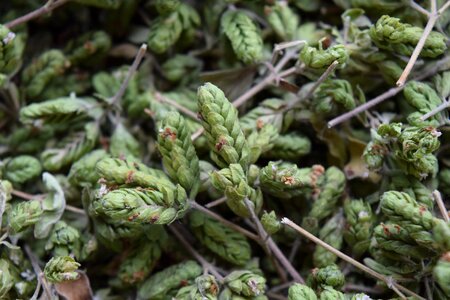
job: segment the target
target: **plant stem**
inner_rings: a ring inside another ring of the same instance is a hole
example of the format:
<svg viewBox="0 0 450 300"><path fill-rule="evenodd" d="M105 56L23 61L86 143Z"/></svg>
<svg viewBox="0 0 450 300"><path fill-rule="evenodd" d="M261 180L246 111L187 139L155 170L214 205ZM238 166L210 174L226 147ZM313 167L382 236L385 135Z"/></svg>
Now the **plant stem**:
<svg viewBox="0 0 450 300"><path fill-rule="evenodd" d="M423 121L449 107L450 105L450 101L448 100L446 100L438 106L433 109L419 118Z"/></svg>
<svg viewBox="0 0 450 300"><path fill-rule="evenodd" d="M205 205L206 208L211 208L226 202L227 198L225 197L226 196L222 197L218 199L208 203L208 204Z"/></svg>
<svg viewBox="0 0 450 300"><path fill-rule="evenodd" d="M449 214L444 204L441 194L438 190L434 190L432 193L433 197L437 204L444 221L448 223L450 220Z"/></svg>
<svg viewBox="0 0 450 300"><path fill-rule="evenodd" d="M257 242L259 242L259 237L253 233L227 220L219 215L208 209L199 204L194 201L189 202L193 208L198 210L212 217L227 226L241 233L251 239Z"/></svg>
<svg viewBox="0 0 450 300"><path fill-rule="evenodd" d="M131 78L134 75L138 68L140 63L142 60L147 50L147 46L146 44L142 44L130 68L129 69L125 78L116 94L110 99L110 103L113 105L117 104L120 101L124 94Z"/></svg>
<svg viewBox="0 0 450 300"><path fill-rule="evenodd" d="M326 243L320 239L310 233L304 229L287 218L282 218L281 222L289 226L294 229L305 237L329 251L349 263L377 279L385 282L389 288L393 289L397 293L402 297L402 292L415 297L422 300L427 300L412 291L393 281L392 278L387 277L371 269L350 257Z"/></svg>
<svg viewBox="0 0 450 300"><path fill-rule="evenodd" d="M179 104L173 100L166 97L160 93L156 91L155 96L156 100L169 104L174 107L178 110L191 118L197 122L199 122L199 120L196 113Z"/></svg>
<svg viewBox="0 0 450 300"><path fill-rule="evenodd" d="M46 292L47 299L53 299L51 290L43 274L42 270L39 265L37 257L34 254L31 250L28 245L24 245L24 250L30 260L31 264L36 275L38 280L44 288L45 294Z"/></svg>
<svg viewBox="0 0 450 300"><path fill-rule="evenodd" d="M439 16L435 10L429 16L429 18L423 33L412 54L406 66L401 75L396 83L396 85L400 87L404 85L419 55L422 50L424 45L436 22Z"/></svg>
<svg viewBox="0 0 450 300"><path fill-rule="evenodd" d="M336 60L330 65L314 84L305 97L303 98L298 97L287 106L283 111L284 112L285 112L293 108L296 104L302 100L306 100L311 98L313 95L315 91L329 76L335 69L339 64L340 63Z"/></svg>
<svg viewBox="0 0 450 300"><path fill-rule="evenodd" d="M39 8L23 16L17 18L5 24L4 25L10 29L17 26L22 24L39 17L45 14L49 13L55 9L65 4L72 0L61 0L57 1L53 0L49 0L46 4Z"/></svg>
<svg viewBox="0 0 450 300"><path fill-rule="evenodd" d="M394 87L390 89L376 97L357 107L352 110L341 115L336 117L328 122L328 127L331 128L359 114L369 109L390 98L398 94L406 86L402 85L404 86ZM414 80L420 81L434 74L439 71L448 67L447 65L450 61L450 57L446 57L439 61L431 68L419 74Z"/></svg>
<svg viewBox="0 0 450 300"><path fill-rule="evenodd" d="M215 267L204 258L186 241L181 233L176 229L174 225L172 225L168 227L169 229L176 237L181 243L202 266L203 268L207 270L221 283L223 283L224 278L222 276L215 268Z"/></svg>
<svg viewBox="0 0 450 300"><path fill-rule="evenodd" d="M244 203L249 211L251 216L251 218L255 226L260 238L260 243L262 247L275 266L283 282L286 282L287 280L286 274L279 264L274 258L273 254L270 248L268 247L267 240L269 236L262 225L255 212L253 203L248 199L244 199Z"/></svg>

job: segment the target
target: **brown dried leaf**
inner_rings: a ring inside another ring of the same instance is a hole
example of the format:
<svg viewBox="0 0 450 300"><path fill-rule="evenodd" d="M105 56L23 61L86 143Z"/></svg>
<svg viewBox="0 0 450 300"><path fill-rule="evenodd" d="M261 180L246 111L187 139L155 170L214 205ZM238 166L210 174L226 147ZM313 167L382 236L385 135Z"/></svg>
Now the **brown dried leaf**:
<svg viewBox="0 0 450 300"><path fill-rule="evenodd" d="M80 274L79 279L72 281L68 281L60 283L55 284L55 288L58 294L68 300L89 300L93 299L93 295L89 280L89 279L85 273L81 271L77 271Z"/></svg>

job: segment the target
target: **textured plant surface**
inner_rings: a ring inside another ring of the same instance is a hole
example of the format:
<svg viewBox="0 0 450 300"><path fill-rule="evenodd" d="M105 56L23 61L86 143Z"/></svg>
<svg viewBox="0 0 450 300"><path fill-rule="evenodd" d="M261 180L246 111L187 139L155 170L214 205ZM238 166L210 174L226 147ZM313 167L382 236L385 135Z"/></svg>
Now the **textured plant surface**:
<svg viewBox="0 0 450 300"><path fill-rule="evenodd" d="M0 2L0 299L138 300L289 300L450 299L450 137L448 109L450 105L450 2L445 0L412 1L368 0L5 0Z"/></svg>

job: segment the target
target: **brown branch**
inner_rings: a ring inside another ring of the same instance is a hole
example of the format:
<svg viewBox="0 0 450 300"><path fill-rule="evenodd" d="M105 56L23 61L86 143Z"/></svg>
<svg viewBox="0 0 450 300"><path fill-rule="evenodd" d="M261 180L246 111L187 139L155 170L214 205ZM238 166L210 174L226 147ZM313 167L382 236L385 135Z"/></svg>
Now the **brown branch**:
<svg viewBox="0 0 450 300"><path fill-rule="evenodd" d="M382 281L386 283L388 287L394 290L400 297L404 297L403 292L409 295L417 298L423 300L427 300L412 291L401 285L392 280L392 278L387 277L371 269L338 250L333 247L310 233L287 218L282 218L281 222L289 226L310 240L326 249L342 259L377 279Z"/></svg>
<svg viewBox="0 0 450 300"><path fill-rule="evenodd" d="M5 24L5 26L9 28L10 29L17 26L39 17L45 14L49 13L55 9L65 4L72 0L49 0L45 5L23 16L17 18Z"/></svg>
<svg viewBox="0 0 450 300"><path fill-rule="evenodd" d="M199 122L199 120L196 113L181 105L175 101L165 96L158 92L156 92L155 95L156 100L162 102L166 103L172 106L178 110L179 111L188 116L197 122Z"/></svg>
<svg viewBox="0 0 450 300"><path fill-rule="evenodd" d="M131 66L128 71L124 81L122 83L119 89L114 96L110 99L110 103L113 105L118 104L116 103L120 101L124 94L131 78L134 75L138 68L140 63L142 60L147 50L147 46L146 44L142 44Z"/></svg>
<svg viewBox="0 0 450 300"><path fill-rule="evenodd" d="M190 253L202 266L203 268L207 270L221 283L223 283L224 278L223 277L215 268L215 267L204 258L186 241L181 233L175 228L173 224L167 228L169 228L169 229L176 237L181 243Z"/></svg>
<svg viewBox="0 0 450 300"><path fill-rule="evenodd" d="M357 107L352 110L334 118L328 122L328 127L331 128L367 110L396 95L406 87L404 86L394 87L390 89L376 97ZM419 81L424 79L434 74L439 71L448 67L447 65L450 61L450 57L446 57L441 60L437 62L430 69L426 70L413 79Z"/></svg>
<svg viewBox="0 0 450 300"><path fill-rule="evenodd" d="M46 292L47 299L53 299L51 290L43 274L42 270L39 265L38 260L34 253L31 250L28 245L24 245L24 250L30 260L32 266L38 280L44 288L45 294Z"/></svg>
<svg viewBox="0 0 450 300"><path fill-rule="evenodd" d="M432 193L434 199L437 204L441 214L445 222L449 222L450 220L449 214L444 204L441 194L438 190L434 190Z"/></svg>
<svg viewBox="0 0 450 300"><path fill-rule="evenodd" d="M302 98L298 97L287 106L283 111L284 112L285 112L293 108L299 101L310 99L313 95L315 91L329 76L336 68L339 64L340 63L336 60L330 65L314 84L311 89L309 89L306 96Z"/></svg>
<svg viewBox="0 0 450 300"><path fill-rule="evenodd" d="M432 31L436 23L440 16L450 5L450 1L447 1L438 11L437 6L437 0L430 0L430 11L428 14L428 21L424 29L423 33L412 54L407 64L400 77L396 83L397 86L402 86L404 85L418 58L422 50L429 35ZM417 9L419 7L413 6Z"/></svg>
<svg viewBox="0 0 450 300"><path fill-rule="evenodd" d="M250 212L251 218L253 222L256 227L258 234L260 238L260 244L266 253L267 255L274 265L283 282L287 282L287 279L285 271L283 270L278 262L281 259L275 260L275 259L271 250L269 246L268 245L267 240L269 236L262 225L256 214L254 210L254 205L249 199L245 199L244 202L249 212Z"/></svg>
<svg viewBox="0 0 450 300"><path fill-rule="evenodd" d="M189 202L193 208L202 212L206 214L219 221L225 225L241 233L251 239L257 242L259 242L259 237L253 233L227 220L219 215L208 209L199 204L194 201Z"/></svg>

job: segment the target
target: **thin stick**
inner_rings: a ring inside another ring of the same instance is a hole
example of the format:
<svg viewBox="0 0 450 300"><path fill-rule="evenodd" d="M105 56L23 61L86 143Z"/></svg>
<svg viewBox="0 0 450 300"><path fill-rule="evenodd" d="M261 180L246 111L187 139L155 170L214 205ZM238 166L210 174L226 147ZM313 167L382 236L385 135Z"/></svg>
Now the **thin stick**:
<svg viewBox="0 0 450 300"><path fill-rule="evenodd" d="M396 95L406 87L404 85L399 87L394 87L390 89L376 97L357 107L352 110L341 115L333 119L328 122L328 127L331 128L367 110L392 97ZM450 57L446 57L439 61L431 68L423 72L413 79L414 80L420 81L437 72L448 67L447 65L450 61Z"/></svg>
<svg viewBox="0 0 450 300"><path fill-rule="evenodd" d="M278 259L282 265L286 268L286 271L290 274L294 281L300 283L304 284L305 282L303 278L302 277L292 265L274 241L269 237L267 241L268 245L274 254Z"/></svg>
<svg viewBox="0 0 450 300"><path fill-rule="evenodd" d="M211 208L226 202L227 198L226 197L222 197L209 203L204 206L207 208Z"/></svg>
<svg viewBox="0 0 450 300"><path fill-rule="evenodd" d="M49 0L45 5L23 16L17 18L5 24L5 26L9 28L10 29L19 25L27 22L48 13L70 1L72 0L58 0L60 1Z"/></svg>
<svg viewBox="0 0 450 300"><path fill-rule="evenodd" d="M298 97L287 106L283 111L287 111L293 108L296 104L302 100L306 100L312 97L315 91L329 76L335 69L339 64L340 63L336 60L330 65L328 67L325 71L314 84L307 94L304 98Z"/></svg>
<svg viewBox="0 0 450 300"><path fill-rule="evenodd" d="M214 276L215 276L218 281L222 283L224 279L220 273L216 270L214 266L205 259L186 241L181 233L172 225L168 227L186 249L190 252L193 257L201 264L203 268L207 270Z"/></svg>
<svg viewBox="0 0 450 300"><path fill-rule="evenodd" d="M130 68L129 69L124 81L122 83L119 89L115 95L110 99L110 103L114 105L115 104L120 101L124 94L131 78L134 75L138 68L140 63L142 60L147 50L147 46L146 44L142 44Z"/></svg>
<svg viewBox="0 0 450 300"><path fill-rule="evenodd" d="M173 100L166 97L160 93L156 91L155 96L156 100L169 104L174 107L181 112L190 117L194 120L198 122L199 122L199 120L197 114L194 112L181 105Z"/></svg>
<svg viewBox="0 0 450 300"><path fill-rule="evenodd" d="M86 214L85 210L79 208L74 206L68 205L66 205L65 209L68 211L76 213L82 215L86 215Z"/></svg>
<svg viewBox="0 0 450 300"><path fill-rule="evenodd" d="M449 222L450 220L450 218L447 210L444 204L441 194L438 190L434 190L432 193L433 197L437 204L441 214L445 222Z"/></svg>
<svg viewBox="0 0 450 300"><path fill-rule="evenodd" d="M227 226L241 233L251 239L257 242L259 242L259 237L251 232L227 220L219 215L208 209L199 204L194 201L191 201L190 203L192 207L193 208L198 210L214 218L222 223Z"/></svg>
<svg viewBox="0 0 450 300"><path fill-rule="evenodd" d="M283 281L284 282L288 281L287 280L286 274L279 264L274 258L273 254L269 246L268 245L267 240L269 236L262 225L255 212L253 203L248 199L245 199L244 202L249 212L250 212L251 218L256 227L258 233L260 237L260 243L263 248L275 266L277 270L278 273Z"/></svg>
<svg viewBox="0 0 450 300"><path fill-rule="evenodd" d="M433 109L419 118L423 121L449 107L450 105L450 101L448 100L446 100L438 106Z"/></svg>
<svg viewBox="0 0 450 300"><path fill-rule="evenodd" d="M46 281L43 275L42 270L39 265L37 257L34 254L31 250L28 245L24 245L24 250L29 258L34 271L36 275L38 280L44 288L44 290L48 299L52 299L52 294L51 290Z"/></svg>
<svg viewBox="0 0 450 300"><path fill-rule="evenodd" d="M435 12L430 15L427 23L423 33L412 54L406 66L401 75L396 83L396 85L400 87L404 85L417 59L421 52L426 41L426 40L431 32L439 16L438 16L436 12Z"/></svg>
<svg viewBox="0 0 450 300"><path fill-rule="evenodd" d="M422 50L429 35L433 29L436 23L440 16L450 5L450 1L448 1L437 11L437 0L430 0L430 11L428 14L428 21L425 28L423 33L412 54L409 60L407 65L401 75L396 84L398 86L403 86L405 83L416 61Z"/></svg>
<svg viewBox="0 0 450 300"><path fill-rule="evenodd" d="M428 11L418 4L413 0L410 0L410 6L419 12L427 16L427 17L431 14Z"/></svg>
<svg viewBox="0 0 450 300"><path fill-rule="evenodd" d="M362 264L338 250L323 241L310 233L287 218L282 218L281 222L289 226L297 231L305 237L317 244L321 246L347 262L351 264L370 275L386 283L388 287L392 289L397 292L400 291L412 296L416 297L422 300L427 300L412 291L395 282L391 279L373 270Z"/></svg>

